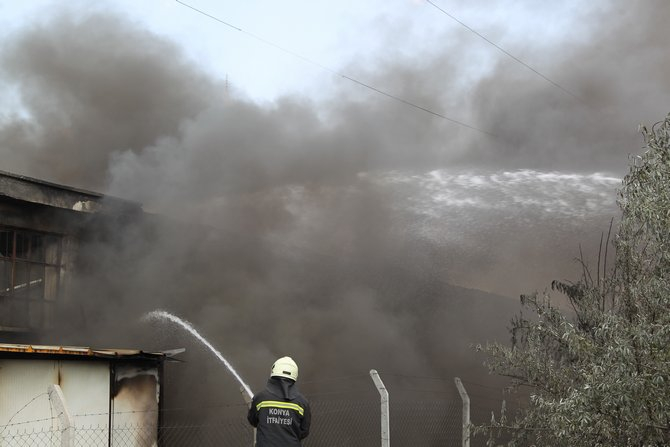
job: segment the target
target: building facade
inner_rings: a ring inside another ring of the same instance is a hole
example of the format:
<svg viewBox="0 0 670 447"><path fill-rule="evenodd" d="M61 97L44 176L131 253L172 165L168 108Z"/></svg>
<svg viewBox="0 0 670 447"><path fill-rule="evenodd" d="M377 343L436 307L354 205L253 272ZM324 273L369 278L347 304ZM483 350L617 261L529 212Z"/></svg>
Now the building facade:
<svg viewBox="0 0 670 447"><path fill-rule="evenodd" d="M72 296L71 279L77 267L77 255L82 240L88 229L100 221L141 214L142 210L139 204L85 190L64 186L28 177L0 171L0 335L4 341L14 342L29 339L36 333L42 333L53 327L59 306L66 305Z"/></svg>

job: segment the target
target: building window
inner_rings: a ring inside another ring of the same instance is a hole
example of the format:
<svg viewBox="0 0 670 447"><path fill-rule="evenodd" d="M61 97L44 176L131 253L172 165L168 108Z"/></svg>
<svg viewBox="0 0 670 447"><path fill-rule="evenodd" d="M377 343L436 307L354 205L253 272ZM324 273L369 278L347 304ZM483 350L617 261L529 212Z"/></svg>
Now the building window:
<svg viewBox="0 0 670 447"><path fill-rule="evenodd" d="M61 269L61 237L56 235L0 226L0 326L6 330L17 329L42 328L50 326L50 317L53 311L52 307L58 295Z"/></svg>

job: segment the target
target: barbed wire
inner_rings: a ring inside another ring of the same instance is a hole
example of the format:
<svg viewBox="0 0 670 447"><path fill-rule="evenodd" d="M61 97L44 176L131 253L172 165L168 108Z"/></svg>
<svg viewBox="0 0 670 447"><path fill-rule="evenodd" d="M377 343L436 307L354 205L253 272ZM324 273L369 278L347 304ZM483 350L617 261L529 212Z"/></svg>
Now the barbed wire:
<svg viewBox="0 0 670 447"><path fill-rule="evenodd" d="M8 426L11 421L27 407L33 402L40 397L46 395L48 396L48 393L44 392L39 394L34 397L24 405L10 417L6 425L0 427L6 427ZM4 429L0 431L0 435L3 433Z"/></svg>
<svg viewBox="0 0 670 447"><path fill-rule="evenodd" d="M36 419L32 419L28 421L17 422L9 424L0 425L1 428L5 428L14 427L22 425L27 425L44 422L58 420L58 418L63 414L62 412L54 416L47 418ZM1 436L2 432L0 429L0 434Z"/></svg>
<svg viewBox="0 0 670 447"><path fill-rule="evenodd" d="M74 447L106 444L110 438L118 447L161 444L165 447L192 445L203 447L226 445L248 445L254 434L246 419L246 404L234 404L179 406L162 409L157 408L104 412L82 412L74 415L75 423L68 428ZM401 444L438 445L457 445L462 435L462 406L459 397L448 396L448 390L432 388L429 383L454 385L452 377L438 377L384 372L383 376L403 378L396 394L391 386L391 426L395 428L396 438ZM310 401L314 414L312 432L304 445L324 447L345 445L352 447L371 445L379 439L379 397L373 394L354 392L348 389L339 391L328 390L311 394ZM0 434L0 445L38 447L56 445L65 432L61 419L51 417L16 423ZM502 400L472 392L472 408L479 414L498 410ZM357 374L312 381L310 385L331 384L349 380L368 379L368 374ZM40 394L24 405L20 411L45 394ZM125 417L133 415L150 415L148 419ZM469 380L471 385L495 389ZM86 421L88 417L102 419ZM423 380L424 386L415 386ZM58 421L47 426L48 421ZM370 382L370 390L375 390Z"/></svg>

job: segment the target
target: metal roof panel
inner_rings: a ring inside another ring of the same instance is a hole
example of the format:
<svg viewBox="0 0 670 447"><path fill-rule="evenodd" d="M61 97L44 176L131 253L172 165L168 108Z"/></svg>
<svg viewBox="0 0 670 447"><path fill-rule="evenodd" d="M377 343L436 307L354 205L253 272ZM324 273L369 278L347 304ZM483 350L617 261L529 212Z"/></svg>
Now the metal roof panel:
<svg viewBox="0 0 670 447"><path fill-rule="evenodd" d="M135 349L95 349L88 347L60 346L46 345L12 344L8 344L0 343L0 357L4 353L38 354L57 355L72 355L94 357L116 358L147 357L153 357L159 359L172 356L174 351L160 352L147 352Z"/></svg>

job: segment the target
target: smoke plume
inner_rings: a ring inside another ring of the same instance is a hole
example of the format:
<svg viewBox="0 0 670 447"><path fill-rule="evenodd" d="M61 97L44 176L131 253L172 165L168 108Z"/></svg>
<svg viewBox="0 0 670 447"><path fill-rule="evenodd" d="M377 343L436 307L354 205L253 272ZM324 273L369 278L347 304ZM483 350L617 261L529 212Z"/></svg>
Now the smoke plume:
<svg viewBox="0 0 670 447"><path fill-rule="evenodd" d="M125 220L95 220L80 257L83 274L77 277L74 304L82 318L63 328L64 339L79 343L185 344L177 335L141 325L125 330L145 312L161 307L189 319L258 386L275 356L290 354L303 364L306 377L336 376L375 368L410 374L460 374L480 364L468 344L501 336L516 301L505 298L545 287L553 279L576 278L580 267L571 261L581 242L593 262L601 233L616 214L615 191L629 155L642 146L635 125L657 120L667 112L669 74L665 53L670 7L660 0L625 9L614 2L599 2L580 16L582 37L547 43L533 41L511 42L526 60L543 59L543 69L575 95L570 96L497 52L473 75L468 62L475 46L444 36L432 49L348 65L357 78L421 106L477 127L469 129L353 84L338 84L330 96L317 100L288 95L268 104L255 103L198 68L175 44L116 13L60 13L21 29L1 48L0 63L3 81L18 92L23 109L0 119L0 152L3 169L139 201L152 214Z"/></svg>

